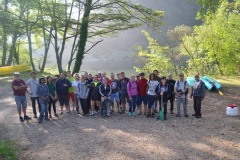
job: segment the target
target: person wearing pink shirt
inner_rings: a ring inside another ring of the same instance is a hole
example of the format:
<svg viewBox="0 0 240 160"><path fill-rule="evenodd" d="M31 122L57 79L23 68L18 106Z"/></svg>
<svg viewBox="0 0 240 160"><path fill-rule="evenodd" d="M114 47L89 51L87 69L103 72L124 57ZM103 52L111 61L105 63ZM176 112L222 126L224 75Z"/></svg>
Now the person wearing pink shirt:
<svg viewBox="0 0 240 160"><path fill-rule="evenodd" d="M135 110L136 108L138 96L137 83L135 77L135 75L132 75L130 78L130 80L127 85L127 90L130 102L129 111L129 116L136 116Z"/></svg>

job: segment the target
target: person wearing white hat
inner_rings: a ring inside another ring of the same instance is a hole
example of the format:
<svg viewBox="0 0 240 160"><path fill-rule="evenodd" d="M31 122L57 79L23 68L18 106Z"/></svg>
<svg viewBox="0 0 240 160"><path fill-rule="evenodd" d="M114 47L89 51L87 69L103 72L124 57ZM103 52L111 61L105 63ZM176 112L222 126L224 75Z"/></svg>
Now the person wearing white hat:
<svg viewBox="0 0 240 160"><path fill-rule="evenodd" d="M17 110L19 115L19 119L22 123L23 122L26 120L30 120L31 118L26 115L27 102L26 98L27 86L25 82L23 81L25 80L20 79L20 74L19 72L15 72L14 75L14 80L12 82L12 88L14 93L16 105L17 105ZM21 109L24 115L24 117L22 117L21 113Z"/></svg>

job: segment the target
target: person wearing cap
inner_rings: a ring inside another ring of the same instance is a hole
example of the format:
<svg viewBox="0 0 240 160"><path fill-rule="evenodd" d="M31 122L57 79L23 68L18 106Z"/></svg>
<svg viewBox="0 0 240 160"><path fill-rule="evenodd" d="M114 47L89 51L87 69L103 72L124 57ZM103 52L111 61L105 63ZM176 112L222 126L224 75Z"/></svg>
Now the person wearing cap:
<svg viewBox="0 0 240 160"><path fill-rule="evenodd" d="M168 90L167 101L170 101L170 105L171 105L170 109L170 113L173 114L174 106L175 95L174 90L174 86L176 82L176 81L172 79L172 75L170 74L169 73L168 78L166 82L168 86Z"/></svg>
<svg viewBox="0 0 240 160"><path fill-rule="evenodd" d="M137 103L139 111L138 115L142 115L143 111L142 110L142 103L144 106L144 113L146 116L147 112L147 95L148 81L149 80L145 79L145 72L144 74L143 72L139 74L140 78L137 83L138 89L138 101Z"/></svg>
<svg viewBox="0 0 240 160"><path fill-rule="evenodd" d="M204 83L200 80L199 75L195 75L195 81L192 87L192 90L190 98L192 99L193 97L194 105L194 109L195 113L191 116L195 116L197 118L201 118L202 114L201 113L201 106L203 99L204 101L205 93L205 87Z"/></svg>
<svg viewBox="0 0 240 160"><path fill-rule="evenodd" d="M188 108L187 110L188 100L187 96L188 94L188 86L189 88L188 82L184 80L184 75L182 72L179 76L179 80L175 83L174 90L175 93L177 97L177 112L176 117L181 117L181 108L180 110L181 104L183 104L184 112L184 117L189 117L188 114Z"/></svg>
<svg viewBox="0 0 240 160"><path fill-rule="evenodd" d="M27 84L30 89L29 96L30 94L32 106L33 110L34 118L37 118L36 101L37 102L39 111L39 115L41 111L41 106L39 100L39 98L36 92L37 92L37 89L39 85L39 78L38 80L37 75L35 71L32 71L30 74L31 78L27 81Z"/></svg>
<svg viewBox="0 0 240 160"><path fill-rule="evenodd" d="M28 87L24 81L25 80L20 79L20 74L19 72L15 72L14 75L14 80L13 80L11 85L14 93L15 101L17 106L17 110L19 115L19 120L22 122L26 121L24 120L28 120L32 119L30 117L26 115L27 101L26 97L27 87ZM22 117L21 111L21 109L24 115L24 117Z"/></svg>

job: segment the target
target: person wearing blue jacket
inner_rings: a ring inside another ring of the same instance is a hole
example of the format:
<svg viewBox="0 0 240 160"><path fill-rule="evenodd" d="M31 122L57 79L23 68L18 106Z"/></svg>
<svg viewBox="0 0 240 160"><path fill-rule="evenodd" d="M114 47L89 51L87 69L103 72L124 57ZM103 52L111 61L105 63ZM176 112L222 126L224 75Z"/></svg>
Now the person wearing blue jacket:
<svg viewBox="0 0 240 160"><path fill-rule="evenodd" d="M168 84L166 82L166 78L164 75L161 79L161 83L159 84L158 91L158 95L162 96L161 97L161 100L160 98L159 103L160 109L161 111L163 106L164 114L164 120L167 120L167 116L166 118L167 112L167 106L168 96L170 95L169 90Z"/></svg>
<svg viewBox="0 0 240 160"><path fill-rule="evenodd" d="M200 80L199 75L196 75L195 77L195 81L193 85L191 94L190 98L192 99L193 97L194 104L194 108L195 114L191 115L194 116L197 118L201 118L202 114L201 113L201 106L203 99L204 101L205 93L205 87L204 83Z"/></svg>

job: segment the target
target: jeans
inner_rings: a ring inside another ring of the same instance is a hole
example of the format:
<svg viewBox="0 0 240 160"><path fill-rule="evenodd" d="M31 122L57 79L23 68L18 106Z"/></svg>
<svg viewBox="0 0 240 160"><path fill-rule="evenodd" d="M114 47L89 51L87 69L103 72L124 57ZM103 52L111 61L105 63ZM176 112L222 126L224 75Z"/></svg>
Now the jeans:
<svg viewBox="0 0 240 160"><path fill-rule="evenodd" d="M40 113L41 111L41 107L38 97L31 97L31 101L34 115L37 115L36 106L36 102L37 100L39 111Z"/></svg>
<svg viewBox="0 0 240 160"><path fill-rule="evenodd" d="M155 104L156 96L154 95L147 95L148 99L148 109L152 109L150 108L155 109Z"/></svg>
<svg viewBox="0 0 240 160"><path fill-rule="evenodd" d="M40 118L39 116L39 121L43 121L44 113L45 115L45 119L48 119L48 107L47 102L43 103L40 103L41 107Z"/></svg>
<svg viewBox="0 0 240 160"><path fill-rule="evenodd" d="M194 105L194 109L196 116L201 116L201 109L202 97L196 96L193 97Z"/></svg>
<svg viewBox="0 0 240 160"><path fill-rule="evenodd" d="M187 115L188 110L187 109L188 99L187 98L183 98L177 97L177 114L180 115L181 115L181 111L180 108L182 103L183 105L184 111L184 115Z"/></svg>
<svg viewBox="0 0 240 160"><path fill-rule="evenodd" d="M53 106L53 110L56 115L56 100L53 100L51 96L49 96L48 110L50 115L51 115L51 106Z"/></svg>
<svg viewBox="0 0 240 160"><path fill-rule="evenodd" d="M129 112L135 112L136 107L137 103L138 96L136 95L130 97L133 99L131 99L130 102Z"/></svg>
<svg viewBox="0 0 240 160"><path fill-rule="evenodd" d="M79 112L79 103L78 94L74 93L74 95L76 106L76 111Z"/></svg>
<svg viewBox="0 0 240 160"><path fill-rule="evenodd" d="M81 105L82 110L85 116L86 115L89 113L89 110L87 106L87 99L85 99L79 98Z"/></svg>

